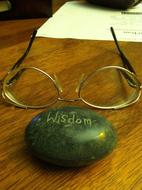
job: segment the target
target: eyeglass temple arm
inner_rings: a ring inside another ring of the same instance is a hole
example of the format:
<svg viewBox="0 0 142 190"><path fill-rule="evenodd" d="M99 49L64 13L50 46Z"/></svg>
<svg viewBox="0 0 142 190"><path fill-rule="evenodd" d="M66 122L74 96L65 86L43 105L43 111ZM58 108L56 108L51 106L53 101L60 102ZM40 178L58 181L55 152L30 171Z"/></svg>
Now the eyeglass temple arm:
<svg viewBox="0 0 142 190"><path fill-rule="evenodd" d="M134 69L131 65L129 61L120 48L120 47L117 40L113 27L110 28L114 41L115 41L115 44L118 50L123 63L123 66L130 71L135 74L136 74L135 70Z"/></svg>
<svg viewBox="0 0 142 190"><path fill-rule="evenodd" d="M25 58L28 54L32 46L34 40L36 36L37 30L34 30L31 36L31 38L27 48L23 55L18 60L12 67L10 71L10 72L15 69L19 67L22 63ZM19 71L21 72L16 73L16 75L11 78L7 84L9 84L9 85L18 79L24 70Z"/></svg>
<svg viewBox="0 0 142 190"><path fill-rule="evenodd" d="M32 34L31 37L30 41L26 50L22 56L21 56L19 60L18 58L18 60L13 66L11 69L11 71L14 69L19 67L22 63L25 58L28 54L32 46L34 40L36 36L37 30L35 29Z"/></svg>

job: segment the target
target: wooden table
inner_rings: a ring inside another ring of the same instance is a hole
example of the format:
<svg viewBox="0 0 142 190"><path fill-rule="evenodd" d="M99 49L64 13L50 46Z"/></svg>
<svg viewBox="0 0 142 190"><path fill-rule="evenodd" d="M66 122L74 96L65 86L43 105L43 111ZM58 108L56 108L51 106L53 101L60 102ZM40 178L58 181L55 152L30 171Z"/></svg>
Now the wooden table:
<svg viewBox="0 0 142 190"><path fill-rule="evenodd" d="M0 190L142 190L142 99L132 106L119 110L107 110L91 109L103 115L112 123L118 134L118 144L116 149L108 156L102 160L86 167L78 168L64 168L48 165L30 155L24 140L24 135L25 129L30 120L37 114L43 110L23 109L17 108L7 104L1 99L0 104L0 185ZM38 67L46 71L51 74L56 73L60 79L64 88L64 96L69 98L76 97L74 90L82 72L90 72L98 66L102 66L105 60L106 64L119 64L120 62L115 45L110 41L93 41L85 40L40 38L36 40L30 53L26 60L26 64ZM0 79L8 72L12 65L22 54L27 46L30 35L34 28L39 26L44 23L46 19L31 19L27 20L9 21L0 22ZM120 42L120 45L131 61L137 72L138 77L142 82L142 43ZM89 107L80 102L76 103L67 103L70 105L75 105L88 108ZM62 106L68 104L64 102L59 102L52 106Z"/></svg>

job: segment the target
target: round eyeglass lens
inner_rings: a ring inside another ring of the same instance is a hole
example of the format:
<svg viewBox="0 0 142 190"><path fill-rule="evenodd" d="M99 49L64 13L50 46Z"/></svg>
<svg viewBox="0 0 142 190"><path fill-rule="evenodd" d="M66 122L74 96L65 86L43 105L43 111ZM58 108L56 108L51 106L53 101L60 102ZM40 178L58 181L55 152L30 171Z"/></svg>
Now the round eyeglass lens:
<svg viewBox="0 0 142 190"><path fill-rule="evenodd" d="M125 107L121 105L127 105L136 100L139 95L140 89L139 83L135 76L132 73L125 69L121 67L113 66L109 66L97 70L97 71L91 74L85 79L81 85L80 92L80 96L84 102L93 106L103 108L112 108L120 106Z"/></svg>
<svg viewBox="0 0 142 190"><path fill-rule="evenodd" d="M28 68L24 68L15 73L9 80L9 83L7 84L8 94L9 97L14 97L15 100L19 102L18 103L25 105L27 105L27 107L34 106L40 107L52 104L53 103L57 100L58 96L58 91L55 85L53 80L48 75L43 72L38 70L39 69Z"/></svg>

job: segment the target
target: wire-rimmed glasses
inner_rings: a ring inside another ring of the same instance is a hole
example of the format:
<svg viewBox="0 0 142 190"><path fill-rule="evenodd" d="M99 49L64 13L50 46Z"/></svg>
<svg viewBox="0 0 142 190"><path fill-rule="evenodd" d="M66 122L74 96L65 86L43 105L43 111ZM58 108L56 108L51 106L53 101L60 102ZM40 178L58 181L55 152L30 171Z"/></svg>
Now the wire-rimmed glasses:
<svg viewBox="0 0 142 190"><path fill-rule="evenodd" d="M49 106L57 101L68 101L72 102L77 101L82 101L86 104L90 106L95 108L106 109L117 109L121 108L126 107L136 102L140 98L141 92L141 84L137 77L135 72L129 61L120 48L113 28L111 27L111 31L115 44L117 48L123 64L123 67L119 66L106 66L98 69L92 72L86 76L83 73L76 89L78 97L75 99L66 99L62 97L62 89L59 81L56 75L53 77L46 72L38 68L34 67L23 67L22 64L24 60L28 54L32 46L34 40L36 36L37 31L35 30L32 35L28 46L25 52L22 56L14 65L8 73L2 80L2 96L4 100L18 107L25 108L44 108Z"/></svg>

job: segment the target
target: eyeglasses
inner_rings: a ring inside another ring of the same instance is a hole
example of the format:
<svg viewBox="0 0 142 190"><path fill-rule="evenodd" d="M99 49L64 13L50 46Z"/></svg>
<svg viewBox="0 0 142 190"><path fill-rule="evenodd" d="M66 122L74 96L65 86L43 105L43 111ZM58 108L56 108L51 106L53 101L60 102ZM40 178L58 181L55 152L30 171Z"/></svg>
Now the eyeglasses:
<svg viewBox="0 0 142 190"><path fill-rule="evenodd" d="M98 69L92 72L86 76L83 73L76 89L78 97L75 99L68 99L62 98L62 89L59 81L56 75L53 77L46 72L38 68L34 67L23 67L22 64L24 60L28 54L32 46L34 40L36 36L37 31L35 30L32 35L28 46L25 52L17 62L13 66L6 76L1 80L2 88L2 96L4 100L18 107L25 108L44 108L49 106L57 101L66 101L70 102L81 101L90 106L95 108L106 109L117 109L121 108L126 107L138 101L139 97L140 99L142 85L138 79L134 70L129 61L120 48L113 27L111 27L110 30L111 32L120 57L122 61L123 67L119 66L106 66Z"/></svg>

